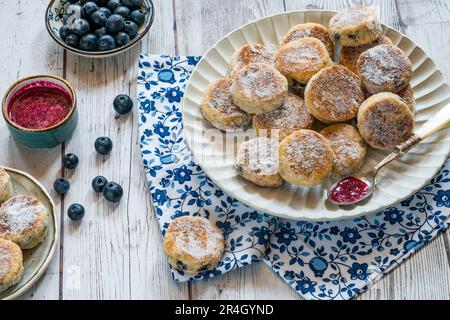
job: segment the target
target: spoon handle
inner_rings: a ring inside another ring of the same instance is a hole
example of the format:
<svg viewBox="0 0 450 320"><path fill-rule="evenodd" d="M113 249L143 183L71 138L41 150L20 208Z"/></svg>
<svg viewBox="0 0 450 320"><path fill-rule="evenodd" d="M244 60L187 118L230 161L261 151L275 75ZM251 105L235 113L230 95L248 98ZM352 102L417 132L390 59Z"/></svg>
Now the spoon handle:
<svg viewBox="0 0 450 320"><path fill-rule="evenodd" d="M400 156L402 156L413 147L434 133L442 129L447 126L450 122L450 103L436 113L419 128L415 132L410 138L405 141L394 148L394 152Z"/></svg>
<svg viewBox="0 0 450 320"><path fill-rule="evenodd" d="M435 114L426 122L419 128L415 131L415 135L417 135L422 140L427 138L434 133L442 129L447 126L450 122L450 104L448 104Z"/></svg>

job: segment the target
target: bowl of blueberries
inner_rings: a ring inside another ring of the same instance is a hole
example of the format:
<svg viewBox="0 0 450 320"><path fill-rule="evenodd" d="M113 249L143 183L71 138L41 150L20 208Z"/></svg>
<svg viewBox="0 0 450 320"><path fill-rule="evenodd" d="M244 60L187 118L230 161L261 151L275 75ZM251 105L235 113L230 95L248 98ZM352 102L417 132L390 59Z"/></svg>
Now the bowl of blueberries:
<svg viewBox="0 0 450 320"><path fill-rule="evenodd" d="M151 0L52 0L47 8L46 17L46 27L52 38L59 44L69 51L82 56L103 58L124 52L139 42L151 27L154 17L154 7Z"/></svg>

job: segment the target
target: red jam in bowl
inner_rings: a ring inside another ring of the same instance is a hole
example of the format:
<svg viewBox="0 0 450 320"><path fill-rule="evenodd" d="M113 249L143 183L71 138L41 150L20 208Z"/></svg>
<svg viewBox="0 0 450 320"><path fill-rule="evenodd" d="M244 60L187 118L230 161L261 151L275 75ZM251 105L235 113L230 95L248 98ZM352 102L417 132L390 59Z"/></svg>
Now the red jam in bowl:
<svg viewBox="0 0 450 320"><path fill-rule="evenodd" d="M335 187L331 190L330 195L330 199L337 203L351 203L359 200L365 197L370 190L368 184L361 180L353 177L348 177L338 182Z"/></svg>
<svg viewBox="0 0 450 320"><path fill-rule="evenodd" d="M71 111L73 101L71 95L61 86L52 82L39 80L31 83L18 90L11 99L8 105L7 112L11 121L21 127L29 129L44 129L49 128L63 121Z"/></svg>

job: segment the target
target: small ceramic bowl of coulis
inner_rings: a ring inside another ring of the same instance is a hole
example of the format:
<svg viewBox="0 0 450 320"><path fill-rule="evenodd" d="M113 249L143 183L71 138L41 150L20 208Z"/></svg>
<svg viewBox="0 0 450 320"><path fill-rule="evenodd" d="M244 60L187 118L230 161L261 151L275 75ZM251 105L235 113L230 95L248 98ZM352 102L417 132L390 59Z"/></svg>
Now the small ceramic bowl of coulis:
<svg viewBox="0 0 450 320"><path fill-rule="evenodd" d="M76 127L78 119L76 104L76 95L72 86L65 80L56 76L44 75L38 75L20 79L10 86L3 98L2 105L2 113L8 128L12 136L17 142L30 148L52 148L69 139Z"/></svg>

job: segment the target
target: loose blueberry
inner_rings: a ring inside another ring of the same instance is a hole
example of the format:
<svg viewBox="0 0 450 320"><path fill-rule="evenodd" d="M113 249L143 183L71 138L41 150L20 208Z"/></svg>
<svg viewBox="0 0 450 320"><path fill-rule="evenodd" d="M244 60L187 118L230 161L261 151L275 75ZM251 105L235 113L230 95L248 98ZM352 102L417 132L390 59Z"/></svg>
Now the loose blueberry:
<svg viewBox="0 0 450 320"><path fill-rule="evenodd" d="M146 19L144 14L138 10L135 10L131 12L129 17L128 19L135 22L138 26L140 26L144 24Z"/></svg>
<svg viewBox="0 0 450 320"><path fill-rule="evenodd" d="M116 46L114 37L110 35L107 34L102 36L98 39L98 47L100 51L107 51L115 49Z"/></svg>
<svg viewBox="0 0 450 320"><path fill-rule="evenodd" d="M75 154L69 153L70 154L66 154L63 158L63 164L66 169L74 169L78 166L79 160L79 159Z"/></svg>
<svg viewBox="0 0 450 320"><path fill-rule="evenodd" d="M122 187L118 184L114 182L109 182L105 187L103 191L103 194L106 200L107 200L114 203L120 202L120 201L123 196L123 191Z"/></svg>
<svg viewBox="0 0 450 320"><path fill-rule="evenodd" d="M79 39L76 35L72 34L71 34L66 37L65 42L66 44L72 47L78 47L79 43Z"/></svg>
<svg viewBox="0 0 450 320"><path fill-rule="evenodd" d="M93 12L90 17L92 22L97 26L102 27L106 24L107 19L107 15L102 11L100 10L96 10L98 11Z"/></svg>
<svg viewBox="0 0 450 320"><path fill-rule="evenodd" d="M119 47L125 46L130 40L130 36L127 33L123 32L119 32L115 37L116 45Z"/></svg>
<svg viewBox="0 0 450 320"><path fill-rule="evenodd" d="M107 35L107 32L106 27L101 27L103 28L96 29L94 33L96 37L100 39L102 36ZM100 46L100 40L99 42L99 48Z"/></svg>
<svg viewBox="0 0 450 320"><path fill-rule="evenodd" d="M72 24L72 30L73 34L77 35L77 36L81 37L89 33L90 29L90 26L88 22L84 19L75 19Z"/></svg>
<svg viewBox="0 0 450 320"><path fill-rule="evenodd" d="M108 182L106 178L102 176L96 176L92 181L92 186L93 190L97 193L99 193L103 192L104 189Z"/></svg>
<svg viewBox="0 0 450 320"><path fill-rule="evenodd" d="M70 188L70 182L66 179L62 177L55 180L55 181L53 185L54 190L59 194L65 194Z"/></svg>
<svg viewBox="0 0 450 320"><path fill-rule="evenodd" d="M114 11L115 14L119 14L120 15L126 19L130 15L130 11L131 12L129 8L125 6L118 6Z"/></svg>
<svg viewBox="0 0 450 320"><path fill-rule="evenodd" d="M92 14L98 10L99 8L96 3L92 1L89 1L85 3L82 8L83 8L83 13L85 17L90 17L91 15Z"/></svg>
<svg viewBox="0 0 450 320"><path fill-rule="evenodd" d="M79 49L86 51L95 51L97 48L98 47L97 38L94 34L88 34L84 36L80 39Z"/></svg>
<svg viewBox="0 0 450 320"><path fill-rule="evenodd" d="M124 94L120 94L114 99L113 106L115 110L118 114L124 115L129 113L132 109L133 105L133 101L132 100L128 95Z"/></svg>
<svg viewBox="0 0 450 320"><path fill-rule="evenodd" d="M63 40L65 40L67 36L71 34L72 32L72 30L66 25L64 25L60 28L59 33L60 35Z"/></svg>
<svg viewBox="0 0 450 320"><path fill-rule="evenodd" d="M83 218L85 214L85 210L83 206L79 204L75 203L76 204L72 204L68 209L67 214L68 212L68 217L73 221L79 221Z"/></svg>
<svg viewBox="0 0 450 320"><path fill-rule="evenodd" d="M107 9L109 8L103 7L101 7L97 10L102 12L107 16L105 17L109 17L112 13L111 10Z"/></svg>
<svg viewBox="0 0 450 320"><path fill-rule="evenodd" d="M112 11L113 11L118 7L122 5L121 0L109 0L107 3L107 7Z"/></svg>
<svg viewBox="0 0 450 320"><path fill-rule="evenodd" d="M116 14L112 14L107 20L106 23L106 27L108 31L112 33L116 33L122 30L124 26L124 18L120 15Z"/></svg>
<svg viewBox="0 0 450 320"><path fill-rule="evenodd" d="M132 21L128 20L126 22L125 20L123 31L129 35L132 40L137 34L138 32L138 27L136 23Z"/></svg>
<svg viewBox="0 0 450 320"><path fill-rule="evenodd" d="M121 1L124 6L126 6L131 9L139 9L142 5L143 0L123 0Z"/></svg>
<svg viewBox="0 0 450 320"><path fill-rule="evenodd" d="M94 145L95 149L99 154L104 155L108 155L111 151L113 147L113 144L110 138L106 137L101 137L97 138Z"/></svg>

